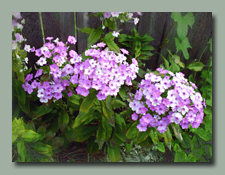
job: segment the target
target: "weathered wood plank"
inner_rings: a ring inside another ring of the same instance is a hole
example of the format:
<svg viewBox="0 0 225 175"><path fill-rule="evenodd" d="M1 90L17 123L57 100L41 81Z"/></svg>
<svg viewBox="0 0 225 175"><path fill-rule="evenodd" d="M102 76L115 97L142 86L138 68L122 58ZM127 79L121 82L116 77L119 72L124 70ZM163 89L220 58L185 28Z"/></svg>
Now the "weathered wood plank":
<svg viewBox="0 0 225 175"><path fill-rule="evenodd" d="M42 18L44 30L45 38L49 36L49 37L60 38L58 39L64 42L64 43L67 42L68 35L75 36L74 19L74 12L42 12ZM77 50L75 45L71 45L71 49Z"/></svg>
<svg viewBox="0 0 225 175"><path fill-rule="evenodd" d="M76 15L76 25L78 29L87 28L94 28L96 29L101 26L102 23L100 19L93 16L88 16L91 14L87 12L77 12ZM78 48L78 54L82 54L85 50L87 47L87 43L88 37L89 35L85 33L80 32L82 31L77 30Z"/></svg>
<svg viewBox="0 0 225 175"><path fill-rule="evenodd" d="M25 19L25 24L23 29L23 33L24 37L28 40L24 43L29 45L32 47L39 48L43 46L43 44L41 28L39 16L39 13L37 12L21 12L21 16ZM33 53L27 53L28 59L29 57L28 67L31 68L33 73L35 72L34 65L38 59L38 57Z"/></svg>

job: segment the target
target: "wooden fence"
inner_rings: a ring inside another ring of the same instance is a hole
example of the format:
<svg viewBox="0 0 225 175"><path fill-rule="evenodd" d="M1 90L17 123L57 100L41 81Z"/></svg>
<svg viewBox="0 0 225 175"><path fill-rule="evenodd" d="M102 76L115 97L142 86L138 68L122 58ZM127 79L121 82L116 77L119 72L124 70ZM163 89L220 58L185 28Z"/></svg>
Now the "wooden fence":
<svg viewBox="0 0 225 175"><path fill-rule="evenodd" d="M68 35L76 35L77 43L72 49L76 50L80 54L86 49L87 45L87 41L88 35L75 29L78 28L88 27L91 28L98 28L101 24L100 18L92 17L88 16L89 12L41 12L42 20L45 38L49 36L56 38L57 37L64 42L67 40ZM158 52L167 57L167 48L171 50L174 54L176 50L174 38L177 36L176 31L176 25L173 26L171 30L169 30L172 25L173 21L171 17L171 12L143 12L138 24L136 26L132 23L127 23L121 24L120 29L124 30L120 33L130 34L130 29L131 31L135 26L140 35L148 34L155 39L150 43ZM208 61L210 56L210 52L208 50L204 51L208 41L212 36L212 12L194 12L195 22L191 29L189 26L188 36L192 49L188 49L190 56L190 58L187 62L184 58L180 50L177 55L181 56L181 60L186 64L190 62L195 59L198 61L202 54L202 58L201 61L206 64ZM23 31L24 36L27 40L26 44L28 44L37 48L41 47L43 45L43 41L41 27L41 23L38 12L21 12L22 16L25 20L25 25ZM146 61L146 67L152 70L158 67L163 60L159 57L160 56L155 54L149 61ZM164 48L160 48L159 46L162 40L165 36L168 31L167 37L169 41ZM33 53L29 53L30 66L36 62L38 58ZM183 16L186 13L182 13Z"/></svg>

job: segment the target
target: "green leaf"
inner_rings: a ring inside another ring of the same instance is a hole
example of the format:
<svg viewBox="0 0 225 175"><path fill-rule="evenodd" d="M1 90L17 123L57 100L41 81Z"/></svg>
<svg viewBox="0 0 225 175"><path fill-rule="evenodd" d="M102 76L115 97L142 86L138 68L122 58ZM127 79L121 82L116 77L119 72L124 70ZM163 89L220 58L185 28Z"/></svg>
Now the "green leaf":
<svg viewBox="0 0 225 175"><path fill-rule="evenodd" d="M116 43L114 42L114 38L115 38L112 34L112 32L108 32L110 33L107 33L103 39L103 40L107 45L109 49L114 51L118 53L120 52L120 50Z"/></svg>
<svg viewBox="0 0 225 175"><path fill-rule="evenodd" d="M120 160L120 147L118 146L108 145L107 150L108 155L110 159L112 162L116 162Z"/></svg>
<svg viewBox="0 0 225 175"><path fill-rule="evenodd" d="M210 156L212 157L212 146L210 146L209 149Z"/></svg>
<svg viewBox="0 0 225 175"><path fill-rule="evenodd" d="M128 144L129 143L125 143L125 146L126 152L130 152L132 148L134 141L132 141Z"/></svg>
<svg viewBox="0 0 225 175"><path fill-rule="evenodd" d="M47 107L43 105L42 105L39 107L38 108L35 112L34 110L35 119L36 118L40 117L50 112L55 108L55 104L53 103L51 103L51 105Z"/></svg>
<svg viewBox="0 0 225 175"><path fill-rule="evenodd" d="M20 103L23 103L21 104L25 105L26 99L26 93L23 88L22 85L22 83L18 81L15 81L17 96L17 97Z"/></svg>
<svg viewBox="0 0 225 175"><path fill-rule="evenodd" d="M80 105L80 100L81 98L77 95L74 94L67 99L70 100L73 104Z"/></svg>
<svg viewBox="0 0 225 175"><path fill-rule="evenodd" d="M103 32L103 30L100 26L100 28L92 30L88 38L88 47L89 47L95 43L95 42L99 40Z"/></svg>
<svg viewBox="0 0 225 175"><path fill-rule="evenodd" d="M196 136L195 135L192 139L191 144L191 150L195 150L194 149L199 147L198 140Z"/></svg>
<svg viewBox="0 0 225 175"><path fill-rule="evenodd" d="M61 110L60 114L59 112L58 125L59 127L62 132L64 132L64 131L67 126L69 122L69 116L65 110Z"/></svg>
<svg viewBox="0 0 225 175"><path fill-rule="evenodd" d="M18 117L20 112L20 108L19 104L17 104L14 111L13 110L12 119L13 119Z"/></svg>
<svg viewBox="0 0 225 175"><path fill-rule="evenodd" d="M152 37L147 34L146 34L142 36L140 36L140 41L145 42L149 42L154 40Z"/></svg>
<svg viewBox="0 0 225 175"><path fill-rule="evenodd" d="M192 141L188 134L184 132L182 132L182 136L184 141L185 146L184 144L185 148L191 148L191 143Z"/></svg>
<svg viewBox="0 0 225 175"><path fill-rule="evenodd" d="M64 139L61 137L53 137L55 138L51 139L51 144L50 144L54 150L55 150L61 147L61 145L62 147L64 143Z"/></svg>
<svg viewBox="0 0 225 175"><path fill-rule="evenodd" d="M145 45L141 47L141 50L151 50L149 51L155 50L155 48L151 46L147 45Z"/></svg>
<svg viewBox="0 0 225 175"><path fill-rule="evenodd" d="M103 101L101 101L102 107L102 111L104 115L107 119L110 125L114 127L115 125L115 118L113 110L112 110L110 105L111 103L111 96L109 96L107 97L105 102Z"/></svg>
<svg viewBox="0 0 225 175"><path fill-rule="evenodd" d="M120 107L124 107L127 105L125 103L118 99L114 98L112 98L111 105L113 109L122 108Z"/></svg>
<svg viewBox="0 0 225 175"><path fill-rule="evenodd" d="M165 152L165 148L163 143L161 142L157 142L157 148L159 151L164 153Z"/></svg>
<svg viewBox="0 0 225 175"><path fill-rule="evenodd" d="M212 38L210 38L208 42L208 43L210 46L210 51L212 54Z"/></svg>
<svg viewBox="0 0 225 175"><path fill-rule="evenodd" d="M33 148L39 152L41 154L47 156L52 156L53 152L52 151L52 147L50 145L44 144L40 142L36 142L33 146L32 144L32 148Z"/></svg>
<svg viewBox="0 0 225 175"><path fill-rule="evenodd" d="M89 95L85 97L81 104L79 111L79 116L82 115L88 111L94 104L95 99L98 92L99 91L97 91L93 89L91 89L89 94L87 94Z"/></svg>
<svg viewBox="0 0 225 175"><path fill-rule="evenodd" d="M189 58L188 48L192 48L187 37L185 38L180 42L177 38L175 38L176 52L177 54L178 52L178 51L182 50L184 56L187 61Z"/></svg>
<svg viewBox="0 0 225 175"><path fill-rule="evenodd" d="M144 77L146 73L145 71L140 68L139 69L138 74L141 78L145 78Z"/></svg>
<svg viewBox="0 0 225 175"><path fill-rule="evenodd" d="M188 160L189 160L187 155L186 154L180 147L178 144L175 144L173 148L174 148L175 153L174 162L188 162Z"/></svg>
<svg viewBox="0 0 225 175"><path fill-rule="evenodd" d="M93 112L94 114L95 108L90 108L87 112L82 115L78 115L75 119L73 126L73 128L75 128L79 126L84 122L89 119L94 117Z"/></svg>
<svg viewBox="0 0 225 175"><path fill-rule="evenodd" d="M204 65L202 62L194 62L190 63L187 67L189 69L195 71L201 71L203 69Z"/></svg>
<svg viewBox="0 0 225 175"><path fill-rule="evenodd" d="M127 100L126 99L127 94L123 86L122 86L119 91L119 94L123 101Z"/></svg>
<svg viewBox="0 0 225 175"><path fill-rule="evenodd" d="M83 28L79 30L83 33L84 33L90 34L92 32L94 32L92 31L96 29L90 28Z"/></svg>
<svg viewBox="0 0 225 175"><path fill-rule="evenodd" d="M77 140L75 141L79 142L82 142L88 139L93 135L94 135L96 130L97 130L98 126L87 126L83 127L79 130L77 132Z"/></svg>
<svg viewBox="0 0 225 175"><path fill-rule="evenodd" d="M21 136L25 142L35 142L39 140L40 136L40 135L32 130L25 130L22 134Z"/></svg>
<svg viewBox="0 0 225 175"><path fill-rule="evenodd" d="M116 30L116 22L115 22L110 19L105 19L104 24L105 27L108 27L112 30Z"/></svg>
<svg viewBox="0 0 225 175"><path fill-rule="evenodd" d="M109 123L107 119L103 114L102 116L102 127L105 129L106 133L106 140L107 140L111 137L112 131L112 127Z"/></svg>
<svg viewBox="0 0 225 175"><path fill-rule="evenodd" d="M96 136L97 140L101 141L105 141L106 139L106 131L102 126L100 123L98 130L97 129L97 133Z"/></svg>
<svg viewBox="0 0 225 175"><path fill-rule="evenodd" d="M150 136L152 140L152 141L155 145L157 143L159 139L158 140L158 135L156 129L152 127L149 129L151 129Z"/></svg>
<svg viewBox="0 0 225 175"><path fill-rule="evenodd" d="M167 147L171 150L171 145L172 137L169 127L167 127L167 131L166 131L163 133L164 141Z"/></svg>
<svg viewBox="0 0 225 175"><path fill-rule="evenodd" d="M193 23L194 25L195 19L195 18L193 14L189 12L184 15L186 16L182 16L180 12L173 12L171 16L174 20L174 21L178 23L177 26L177 34L180 41L184 39L186 36L188 32L188 26L190 26L192 28Z"/></svg>
<svg viewBox="0 0 225 175"><path fill-rule="evenodd" d="M194 148L193 150L192 148L191 154L195 156L197 159L197 160L201 160L202 157L205 152L206 151L202 148Z"/></svg>
<svg viewBox="0 0 225 175"><path fill-rule="evenodd" d="M120 127L120 128L122 131L126 129L126 123L123 117L122 118L119 114L115 114L115 121Z"/></svg>
<svg viewBox="0 0 225 175"><path fill-rule="evenodd" d="M23 141L21 140L17 142L17 151L19 159L18 158L19 162L26 162L27 158L27 150L25 145Z"/></svg>
<svg viewBox="0 0 225 175"><path fill-rule="evenodd" d="M148 127L147 131L143 132L138 131L137 134L137 138L136 139L138 143L143 142L146 138L147 140L147 138L149 135L151 131L150 127L149 129Z"/></svg>
<svg viewBox="0 0 225 175"><path fill-rule="evenodd" d="M184 143L183 140L182 134L181 133L182 131L179 124L172 123L174 124L171 124L172 129L173 129L175 137L182 143Z"/></svg>
<svg viewBox="0 0 225 175"><path fill-rule="evenodd" d="M86 152L91 153L97 153L99 149L98 145L95 141L95 137L91 137L89 140L86 148Z"/></svg>
<svg viewBox="0 0 225 175"><path fill-rule="evenodd" d="M212 140L212 134L208 131L207 131L200 127L199 127L196 129L194 128L190 130L195 133L201 138L205 141L209 141Z"/></svg>
<svg viewBox="0 0 225 175"><path fill-rule="evenodd" d="M137 136L138 131L137 127L138 121L137 121L135 122L134 122L128 130L126 134L126 136L128 139L132 139Z"/></svg>

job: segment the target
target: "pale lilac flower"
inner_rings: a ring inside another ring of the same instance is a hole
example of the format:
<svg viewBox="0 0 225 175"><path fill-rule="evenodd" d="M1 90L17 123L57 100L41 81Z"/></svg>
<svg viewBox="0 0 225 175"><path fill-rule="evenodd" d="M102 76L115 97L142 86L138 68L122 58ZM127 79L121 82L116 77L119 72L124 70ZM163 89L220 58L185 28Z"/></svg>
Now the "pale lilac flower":
<svg viewBox="0 0 225 175"><path fill-rule="evenodd" d="M179 113L173 113L171 119L170 117L170 121L175 123L178 124L180 123L183 118L181 114Z"/></svg>
<svg viewBox="0 0 225 175"><path fill-rule="evenodd" d="M111 16L111 12L105 12L104 15L105 18L109 18Z"/></svg>
<svg viewBox="0 0 225 175"><path fill-rule="evenodd" d="M72 44L76 44L76 42L77 42L75 37L73 36L68 36L68 40L67 41Z"/></svg>
<svg viewBox="0 0 225 175"><path fill-rule="evenodd" d="M131 116L132 118L132 120L136 121L138 119L138 115L135 113L134 112Z"/></svg>

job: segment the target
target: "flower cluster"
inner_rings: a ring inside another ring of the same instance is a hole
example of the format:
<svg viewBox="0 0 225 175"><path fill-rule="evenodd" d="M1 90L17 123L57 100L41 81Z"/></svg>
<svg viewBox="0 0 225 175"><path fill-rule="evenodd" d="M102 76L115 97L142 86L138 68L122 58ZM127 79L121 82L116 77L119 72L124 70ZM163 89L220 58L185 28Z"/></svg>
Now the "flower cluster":
<svg viewBox="0 0 225 175"><path fill-rule="evenodd" d="M12 15L12 55L13 71L15 72L19 71L22 72L28 69L26 65L27 63L28 65L28 60L26 52L26 50L22 50L21 47L22 43L27 40L23 37L22 33L23 25L24 23L25 25L25 19L23 19L20 12L13 12ZM26 44L25 45L26 47Z"/></svg>
<svg viewBox="0 0 225 175"><path fill-rule="evenodd" d="M132 114L132 119L136 121L139 119L139 123L137 126L138 130L142 132L146 131L148 127L157 127L157 129L161 134L167 130L167 125L171 123L175 123L181 125L181 129L187 129L190 125L194 128L198 128L203 121L204 114L203 110L203 106L205 106L205 101L202 97L200 93L196 91L197 88L195 84L185 79L184 74L180 72L175 74L167 70L161 69L163 68L158 68L156 73L148 73L145 75L145 79L140 82L139 87L135 94L134 98L129 104L130 108L136 112Z"/></svg>
<svg viewBox="0 0 225 175"><path fill-rule="evenodd" d="M74 88L76 88L76 93L86 97L89 93L89 90L92 88L99 91L96 97L100 100L104 100L109 95L114 95L116 96L119 91L120 86L125 83L128 85L132 85L131 81L137 77L138 67L138 63L134 57L130 65L126 62L126 58L125 54L129 52L122 48L120 53L116 53L112 51L106 51L102 49L107 45L103 43L96 44L90 49L86 50L85 55L91 58L83 61L80 55L78 55L76 51L72 50L69 51L67 44L76 44L76 38L69 36L66 44L57 39L52 42L53 37L47 37L48 42L41 48L34 50L36 56L40 57L36 64L42 67L36 73L33 81L33 74L28 74L23 85L24 90L31 94L35 90L37 91L37 95L42 103L47 103L50 99L57 100L62 98L64 93L71 97Z"/></svg>
<svg viewBox="0 0 225 175"><path fill-rule="evenodd" d="M140 12L133 13L127 12L104 12L104 18L111 18L120 19L120 22L133 21L135 25L139 22L139 20L138 15L142 15L142 13Z"/></svg>
<svg viewBox="0 0 225 175"><path fill-rule="evenodd" d="M36 56L40 57L36 63L40 68L35 75L31 74L27 74L25 79L25 83L22 85L25 91L30 95L33 91L37 91L37 95L42 103L46 103L50 100L60 100L65 92L68 96L72 96L72 90L69 88L70 84L70 79L74 72L74 67L69 63L71 62L76 63L81 61L81 57L73 50L70 50L68 55L69 45L71 44L75 44L76 40L74 36L69 36L66 43L62 43L64 42L58 40L58 38L52 42L53 37L47 37L48 42L38 49L27 47L26 49L32 52L35 52Z"/></svg>
<svg viewBox="0 0 225 175"><path fill-rule="evenodd" d="M22 41L26 41L21 34L22 28L23 30L23 25L21 25L25 23L25 22L24 18L23 20L21 15L20 12L13 12L12 15L13 19L12 17L12 30L13 34L12 43L12 50L15 50L17 48L18 44L24 42Z"/></svg>
<svg viewBox="0 0 225 175"><path fill-rule="evenodd" d="M131 81L137 77L137 73L139 69L137 60L133 57L132 62L130 65L126 62L126 54L130 54L125 49L121 49L122 53L118 53L118 54L113 51L101 50L107 44L101 43L96 44L98 45L92 46L96 48L88 49L85 53L86 56L90 56L94 59L88 59L80 65L80 77L79 84L80 90L76 89L78 94L82 94L81 88L82 89L87 91L91 88L95 88L93 89L100 90L96 97L100 100L105 100L108 95L112 95L116 96L118 93L121 86L125 83L128 85L132 85Z"/></svg>

